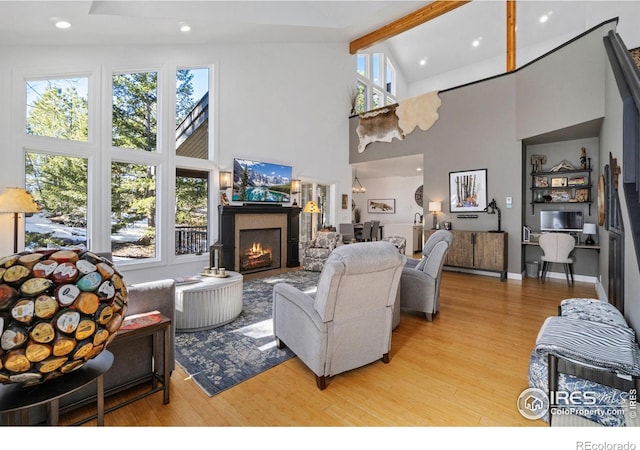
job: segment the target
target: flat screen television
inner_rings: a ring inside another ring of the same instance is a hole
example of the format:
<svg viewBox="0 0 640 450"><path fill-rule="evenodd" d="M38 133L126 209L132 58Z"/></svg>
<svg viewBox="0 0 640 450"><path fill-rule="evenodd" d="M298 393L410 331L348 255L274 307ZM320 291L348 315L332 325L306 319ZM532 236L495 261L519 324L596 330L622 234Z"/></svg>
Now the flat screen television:
<svg viewBox="0 0 640 450"><path fill-rule="evenodd" d="M540 227L541 231L558 231L581 232L583 228L583 211L540 211Z"/></svg>
<svg viewBox="0 0 640 450"><path fill-rule="evenodd" d="M243 159L234 158L233 173L233 180L232 201L250 202L283 203L288 203L290 200L292 173L292 167L286 165Z"/></svg>

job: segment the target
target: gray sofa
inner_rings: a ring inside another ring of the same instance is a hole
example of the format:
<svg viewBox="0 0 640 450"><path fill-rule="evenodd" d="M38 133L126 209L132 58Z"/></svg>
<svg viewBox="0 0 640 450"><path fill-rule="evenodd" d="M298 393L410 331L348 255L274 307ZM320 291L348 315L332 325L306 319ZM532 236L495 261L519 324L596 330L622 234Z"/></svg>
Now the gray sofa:
<svg viewBox="0 0 640 450"><path fill-rule="evenodd" d="M149 381L150 387L150 375L152 367L152 336L146 336L141 338L120 343L117 338L106 348L114 354L114 361L112 366L104 376L105 399L110 395ZM127 315L130 315L157 310L172 320L171 330L169 354L170 362L170 376L175 367L175 282L172 278L131 285L127 286L129 293ZM92 383L87 386L71 394L60 399L60 410L61 414L86 404L95 404L96 384ZM29 409L29 422L34 425L46 421L46 411L45 406ZM156 371L163 375L165 353L160 349L161 359L155 363ZM162 406L162 400L158 399L158 407Z"/></svg>

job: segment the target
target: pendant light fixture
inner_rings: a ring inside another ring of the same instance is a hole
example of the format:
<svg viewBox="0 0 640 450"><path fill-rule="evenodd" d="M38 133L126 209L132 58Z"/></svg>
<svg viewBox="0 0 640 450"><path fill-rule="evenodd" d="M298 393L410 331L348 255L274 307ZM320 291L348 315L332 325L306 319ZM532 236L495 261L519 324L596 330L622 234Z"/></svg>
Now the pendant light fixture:
<svg viewBox="0 0 640 450"><path fill-rule="evenodd" d="M366 192L366 188L361 184L357 176L357 168L355 171L355 177L352 186L352 192L355 193L364 193Z"/></svg>

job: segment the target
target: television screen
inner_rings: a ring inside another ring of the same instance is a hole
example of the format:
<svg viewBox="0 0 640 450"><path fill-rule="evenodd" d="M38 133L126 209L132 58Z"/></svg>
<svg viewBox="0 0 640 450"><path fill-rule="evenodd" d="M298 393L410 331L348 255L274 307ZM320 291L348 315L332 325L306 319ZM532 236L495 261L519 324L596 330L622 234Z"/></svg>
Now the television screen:
<svg viewBox="0 0 640 450"><path fill-rule="evenodd" d="M234 159L232 201L257 202L265 202L286 203L290 201L292 170L291 166L263 162L244 159Z"/></svg>
<svg viewBox="0 0 640 450"><path fill-rule="evenodd" d="M580 211L540 211L540 227L541 231L582 231L583 225L583 213Z"/></svg>

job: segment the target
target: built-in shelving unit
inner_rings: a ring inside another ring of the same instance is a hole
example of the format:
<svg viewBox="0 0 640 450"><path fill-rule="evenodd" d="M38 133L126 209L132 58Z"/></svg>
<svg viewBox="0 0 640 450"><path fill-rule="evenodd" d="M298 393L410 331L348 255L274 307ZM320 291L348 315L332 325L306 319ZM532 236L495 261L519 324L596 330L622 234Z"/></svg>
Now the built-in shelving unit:
<svg viewBox="0 0 640 450"><path fill-rule="evenodd" d="M592 185L591 178L592 168L587 169L562 170L558 171L545 171L531 172L531 184L530 188L532 192L531 210L533 215L536 204L550 204L565 203L588 204L589 212L591 216L592 192Z"/></svg>

